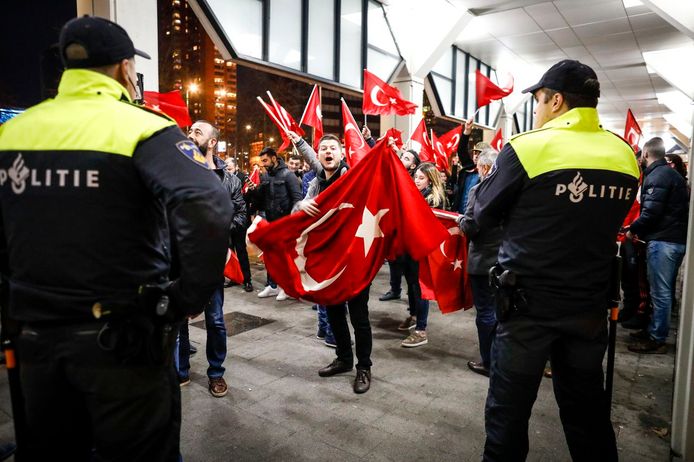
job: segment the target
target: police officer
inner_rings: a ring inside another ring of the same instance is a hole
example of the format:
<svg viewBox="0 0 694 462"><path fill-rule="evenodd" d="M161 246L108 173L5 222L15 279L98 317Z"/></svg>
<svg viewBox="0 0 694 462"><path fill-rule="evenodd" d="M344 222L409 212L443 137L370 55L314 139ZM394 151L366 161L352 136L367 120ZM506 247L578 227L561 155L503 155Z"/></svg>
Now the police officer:
<svg viewBox="0 0 694 462"><path fill-rule="evenodd" d="M201 312L215 288L221 284L231 213L231 202L195 144L186 138L172 120L132 104L136 91L135 55L150 58L135 48L123 27L98 17L81 17L67 22L60 32L60 54L66 67L56 97L34 107L0 127L0 269L9 279L9 313L23 325L17 343L30 445L24 449L27 460L84 460L178 461L181 411L179 386L171 362L176 324L187 315ZM169 284L170 263L175 256L181 264L181 276ZM173 237L177 255L170 255L169 234Z"/></svg>
<svg viewBox="0 0 694 462"><path fill-rule="evenodd" d="M525 460L528 450L528 421L547 359L551 359L555 395L571 456L575 460L617 460L616 445L604 389L602 363L607 343L607 308L608 288L617 232L635 197L639 172L633 153L627 143L601 127L596 108L600 90L596 74L589 66L573 60L564 60L551 67L537 84L523 91L531 92L536 102L534 130L512 138L499 155L495 169L479 187L474 213L482 228L503 223L503 238L498 257L497 274L503 274L504 290L498 294L508 301L509 310L496 314L499 321L493 346L490 381L485 413L487 438L484 453L485 461L506 461Z"/></svg>

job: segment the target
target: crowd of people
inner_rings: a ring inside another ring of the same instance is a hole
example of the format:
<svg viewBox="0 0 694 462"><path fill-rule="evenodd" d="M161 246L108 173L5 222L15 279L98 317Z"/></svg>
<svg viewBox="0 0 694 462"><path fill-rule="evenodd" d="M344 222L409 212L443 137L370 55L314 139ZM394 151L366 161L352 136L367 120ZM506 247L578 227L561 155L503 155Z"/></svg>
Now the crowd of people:
<svg viewBox="0 0 694 462"><path fill-rule="evenodd" d="M294 132L286 132L296 150L285 159L270 146L260 152L260 184L252 183L233 159L222 160L215 155L220 132L212 123L198 119L184 135L170 119L131 104L136 93L135 54L144 57L119 25L93 16L70 20L60 33L60 53L66 67L57 96L0 127L0 168L10 172L12 181L0 183L2 211L0 261L10 318L21 325L11 336L18 344L27 440L27 460L49 460L58 447L66 460L180 460L180 387L190 383L188 319L205 313L208 392L219 399L229 392L224 376L227 351L222 272L227 251L235 251L243 273L242 290L254 292L245 240L251 216L258 214L271 222L296 212L316 217L323 213L315 199L349 172L340 138L328 133L318 140L317 150ZM535 101L535 130L517 135L499 153L482 141L470 146L473 121L465 121L451 172L442 172L412 149L399 149L392 138L388 142L429 207L454 211L469 244L467 267L475 308L480 355L466 364L473 372L490 377L485 413L485 460L524 460L528 452L528 422L547 360L551 361L555 393L571 456L576 460L617 460L617 449L604 386L602 363L607 345L606 309L618 230L625 259L623 326L636 319L631 352L665 354L678 271L686 249L689 188L681 160L666 153L660 137L646 141L638 163L631 146L600 127L596 108L601 89L594 70L578 61L564 60L551 67L529 91ZM372 386L372 337L368 285L354 297L318 307L318 336L335 349L335 360L316 372L326 378L356 369L352 390L365 394ZM402 275L406 281L408 315L397 328L406 333L401 347L420 348L429 342L427 327L430 303L422 298L418 261L406 254L388 263L391 287L381 300L400 299ZM59 190L32 180L25 162L48 178L55 167L87 172L85 188L76 183ZM266 283L256 296L281 301L289 297L272 276L279 269L267 266ZM369 145L375 144L368 127L361 132Z"/></svg>

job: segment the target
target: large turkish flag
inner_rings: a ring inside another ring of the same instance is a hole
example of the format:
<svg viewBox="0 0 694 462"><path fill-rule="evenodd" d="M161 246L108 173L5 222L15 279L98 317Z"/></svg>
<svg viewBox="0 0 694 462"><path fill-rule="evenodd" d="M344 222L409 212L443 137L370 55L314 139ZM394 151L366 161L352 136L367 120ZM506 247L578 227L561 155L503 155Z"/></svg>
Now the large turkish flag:
<svg viewBox="0 0 694 462"><path fill-rule="evenodd" d="M179 91L175 90L167 93L161 93L150 91L145 91L143 96L145 106L165 114L174 119L179 127L190 127L192 123L187 107Z"/></svg>
<svg viewBox="0 0 694 462"><path fill-rule="evenodd" d="M401 162L387 145L387 139L377 142L371 153L315 198L321 213L313 218L301 211L271 223L256 219L248 234L248 240L259 248L272 278L291 296L326 305L347 301L357 295L372 281L385 260L407 253L417 260L427 256L449 236L418 191Z"/></svg>
<svg viewBox="0 0 694 462"><path fill-rule="evenodd" d="M447 228L449 232L448 238L428 256L420 262L419 276L423 299L436 300L440 310L445 314L463 309L467 310L473 306L472 293L467 274L467 240L455 219L459 214L433 209L441 224Z"/></svg>

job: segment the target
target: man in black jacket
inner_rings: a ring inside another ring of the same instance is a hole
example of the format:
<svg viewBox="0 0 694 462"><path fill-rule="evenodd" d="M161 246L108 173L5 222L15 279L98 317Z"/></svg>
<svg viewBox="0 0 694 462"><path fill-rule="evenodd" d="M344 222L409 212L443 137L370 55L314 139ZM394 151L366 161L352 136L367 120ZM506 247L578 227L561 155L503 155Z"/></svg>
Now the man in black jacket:
<svg viewBox="0 0 694 462"><path fill-rule="evenodd" d="M205 155L206 161L210 169L216 174L228 196L234 212L229 231L230 238L235 229L243 229L246 221L245 203L241 193L241 183L239 179L227 171L224 162L214 155L219 137L219 130L207 121L199 120L191 126L188 136ZM221 283L215 290L204 311L207 339L206 353L209 365L207 370L209 391L215 397L224 397L227 393L228 387L223 376L225 369L223 365L227 351L226 341L227 337L223 311L224 293ZM189 375L190 364L189 360L190 350L188 322L181 326L176 362L179 380L182 387L190 382Z"/></svg>
<svg viewBox="0 0 694 462"><path fill-rule="evenodd" d="M671 311L676 277L686 249L686 244L689 197L686 182L681 175L667 165L663 140L655 136L643 146L643 159L646 165L641 193L641 216L630 225L627 236L630 240L635 235L647 242L647 271L653 307L653 315L648 328L635 334L640 341L630 346L628 350L639 353L667 353L667 347L665 343L669 332Z"/></svg>
<svg viewBox="0 0 694 462"><path fill-rule="evenodd" d="M277 156L277 152L267 146L260 153L260 160L267 173L261 176L261 182L254 196L258 203L258 210L264 211L267 221L274 221L290 214L295 203L302 199L301 186L293 173L289 171L283 159ZM257 296L261 298L276 296L278 300L287 300L287 295L271 278L270 269L267 274L267 285Z"/></svg>
<svg viewBox="0 0 694 462"><path fill-rule="evenodd" d="M250 214L249 205L246 200L246 196L243 196L245 207L245 222L243 226L233 227L231 234L231 241L230 248L236 252L244 279L243 284L244 291L248 292L252 292L253 288L248 254L245 240L246 236L246 231L250 224ZM242 193L244 190L243 186L248 182L248 177L244 172L239 169L235 158L229 157L226 161L226 165L227 171L240 180ZM230 282L226 287L231 286L234 282Z"/></svg>

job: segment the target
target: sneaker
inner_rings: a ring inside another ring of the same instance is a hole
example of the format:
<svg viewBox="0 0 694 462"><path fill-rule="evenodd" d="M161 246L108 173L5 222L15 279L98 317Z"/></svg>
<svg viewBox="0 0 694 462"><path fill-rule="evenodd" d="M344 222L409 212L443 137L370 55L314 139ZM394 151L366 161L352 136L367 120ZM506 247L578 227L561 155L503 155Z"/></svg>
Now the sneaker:
<svg viewBox="0 0 694 462"><path fill-rule="evenodd" d="M379 301L386 301L400 299L401 297L399 292L395 292L391 290L390 289L387 293L379 297Z"/></svg>
<svg viewBox="0 0 694 462"><path fill-rule="evenodd" d="M413 316L409 316L398 326L398 330L403 331L407 331L416 327L416 318Z"/></svg>
<svg viewBox="0 0 694 462"><path fill-rule="evenodd" d="M190 344L189 349L189 356L192 356L196 354L198 350L197 349L194 345Z"/></svg>
<svg viewBox="0 0 694 462"><path fill-rule="evenodd" d="M183 387L189 384L190 382L190 378L188 377L180 377L179 375L178 379L180 387Z"/></svg>
<svg viewBox="0 0 694 462"><path fill-rule="evenodd" d="M634 344L628 345L628 349L633 352L641 354L667 354L667 344L657 342L649 337L648 339Z"/></svg>
<svg viewBox="0 0 694 462"><path fill-rule="evenodd" d="M227 288L238 285L236 282L229 280L223 284L224 289L225 288Z"/></svg>
<svg viewBox="0 0 694 462"><path fill-rule="evenodd" d="M222 376L217 378L209 378L209 385L208 387L210 392L213 396L218 398L222 397L226 395L228 391L228 387L226 381Z"/></svg>
<svg viewBox="0 0 694 462"><path fill-rule="evenodd" d="M316 337L317 339L324 340L326 336L326 331L323 329L319 328L317 332Z"/></svg>
<svg viewBox="0 0 694 462"><path fill-rule="evenodd" d="M279 288L279 292L276 297L276 300L279 301L283 301L288 299L289 297L286 293L282 288Z"/></svg>
<svg viewBox="0 0 694 462"><path fill-rule="evenodd" d="M274 297L278 295L280 290L277 288L273 288L270 286L265 286L265 288L258 293L258 297L261 298L265 298Z"/></svg>
<svg viewBox="0 0 694 462"><path fill-rule="evenodd" d="M324 341L325 345L331 348L336 348L336 341L333 335L326 335Z"/></svg>
<svg viewBox="0 0 694 462"><path fill-rule="evenodd" d="M363 369L358 367L355 379L353 385L353 389L355 393L360 394L364 393L368 391L370 387L371 378L371 374L369 369Z"/></svg>
<svg viewBox="0 0 694 462"><path fill-rule="evenodd" d="M251 292L255 289L250 281L244 283L244 287L243 288L245 292Z"/></svg>
<svg viewBox="0 0 694 462"><path fill-rule="evenodd" d="M428 340L426 331L422 331L414 330L407 338L402 341L401 345L402 347L411 348L421 346L427 344Z"/></svg>

